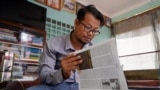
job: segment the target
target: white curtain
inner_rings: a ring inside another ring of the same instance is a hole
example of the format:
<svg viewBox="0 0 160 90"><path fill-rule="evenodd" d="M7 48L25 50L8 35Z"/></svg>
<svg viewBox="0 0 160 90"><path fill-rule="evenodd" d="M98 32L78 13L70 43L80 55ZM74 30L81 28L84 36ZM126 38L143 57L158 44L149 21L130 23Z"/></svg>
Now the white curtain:
<svg viewBox="0 0 160 90"><path fill-rule="evenodd" d="M159 64L157 63L160 63L159 59L159 53L158 51L160 50L159 46L160 44L158 44L160 39L160 17L160 10L155 13L148 13L131 18L115 24L113 26L113 30L115 34L117 44L118 54L120 58L120 62L123 67L123 70L132 70L157 69L159 68Z"/></svg>

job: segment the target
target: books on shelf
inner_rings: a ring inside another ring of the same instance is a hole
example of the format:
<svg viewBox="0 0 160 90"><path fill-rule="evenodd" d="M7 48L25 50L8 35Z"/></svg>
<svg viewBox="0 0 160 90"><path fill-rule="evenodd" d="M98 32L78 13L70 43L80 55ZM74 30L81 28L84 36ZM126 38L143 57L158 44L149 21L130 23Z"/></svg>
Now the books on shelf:
<svg viewBox="0 0 160 90"><path fill-rule="evenodd" d="M42 46L43 45L43 41L42 43L43 39L39 37L32 37L32 44L35 45Z"/></svg>
<svg viewBox="0 0 160 90"><path fill-rule="evenodd" d="M43 38L39 36L30 34L23 32L21 34L21 43L27 43L32 45L43 46Z"/></svg>
<svg viewBox="0 0 160 90"><path fill-rule="evenodd" d="M0 31L0 39L9 41L18 42L18 40L16 36L14 36L14 33L11 33Z"/></svg>
<svg viewBox="0 0 160 90"><path fill-rule="evenodd" d="M38 65L32 65L28 64L27 66L26 73L38 73Z"/></svg>
<svg viewBox="0 0 160 90"><path fill-rule="evenodd" d="M25 63L21 64L23 63L14 63L13 68L12 80L27 81L32 81L38 78L38 65L34 64L29 64Z"/></svg>
<svg viewBox="0 0 160 90"><path fill-rule="evenodd" d="M7 51L15 53L14 54L15 59L16 58L20 58L20 55L21 51L20 53L21 47L20 46L12 44L6 43L4 43L0 42L0 51Z"/></svg>
<svg viewBox="0 0 160 90"><path fill-rule="evenodd" d="M23 76L23 69L21 65L15 65L14 63L13 68L12 78L22 78Z"/></svg>
<svg viewBox="0 0 160 90"><path fill-rule="evenodd" d="M38 60L40 57L40 55L42 51L41 49L33 48L29 47L25 47L24 54L24 58L29 59Z"/></svg>
<svg viewBox="0 0 160 90"><path fill-rule="evenodd" d="M21 41L21 43L31 43L32 38L34 35L23 32L22 32L20 37Z"/></svg>
<svg viewBox="0 0 160 90"><path fill-rule="evenodd" d="M0 31L3 32L10 34L13 34L18 32L12 30L0 27Z"/></svg>
<svg viewBox="0 0 160 90"><path fill-rule="evenodd" d="M0 60L0 82L3 81L10 80L14 77L16 77L20 79L20 80L24 79L26 80L30 79L34 79L39 78L35 75L30 75L30 73L25 76L24 77L24 72L21 70L25 68L18 67L20 66L14 67L12 69L12 66L15 66L10 64L11 63L25 64L29 64L38 65L38 60L40 56L42 49L43 44L45 40L45 36L46 32L44 31L39 31L39 29L34 28L23 25L20 25L14 22L7 21L5 20L1 20L0 29L0 52L5 51L14 53L13 54L13 60L8 60L11 59L9 56L4 57L7 58L4 60ZM37 67L29 66L28 70L26 71L31 72L35 72ZM15 72L13 73L10 72L14 69ZM0 55L1 57L1 52ZM34 74L36 73L31 73ZM23 78L22 76L23 73ZM0 58L2 59L2 57Z"/></svg>

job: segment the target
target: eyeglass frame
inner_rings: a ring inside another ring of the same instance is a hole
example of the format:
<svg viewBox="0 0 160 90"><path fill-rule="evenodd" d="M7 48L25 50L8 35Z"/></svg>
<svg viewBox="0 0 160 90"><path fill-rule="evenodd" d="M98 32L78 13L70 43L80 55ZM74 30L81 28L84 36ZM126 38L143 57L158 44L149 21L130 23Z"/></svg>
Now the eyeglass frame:
<svg viewBox="0 0 160 90"><path fill-rule="evenodd" d="M80 24L82 24L84 28L84 29L87 33L92 32L92 34L98 36L100 33L98 29L97 30L91 29L89 29L89 27L83 23L81 21Z"/></svg>

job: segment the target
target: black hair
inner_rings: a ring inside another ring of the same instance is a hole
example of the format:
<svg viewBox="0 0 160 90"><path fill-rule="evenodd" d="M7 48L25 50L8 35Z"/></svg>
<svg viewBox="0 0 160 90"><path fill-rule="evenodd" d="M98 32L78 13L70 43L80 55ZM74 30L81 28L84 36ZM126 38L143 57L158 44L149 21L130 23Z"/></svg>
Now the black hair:
<svg viewBox="0 0 160 90"><path fill-rule="evenodd" d="M90 5L86 6L80 9L77 13L77 18L80 22L84 20L85 16L87 13L91 13L96 19L100 20L100 26L101 28L104 24L104 16L100 13L102 12L98 11L94 5Z"/></svg>

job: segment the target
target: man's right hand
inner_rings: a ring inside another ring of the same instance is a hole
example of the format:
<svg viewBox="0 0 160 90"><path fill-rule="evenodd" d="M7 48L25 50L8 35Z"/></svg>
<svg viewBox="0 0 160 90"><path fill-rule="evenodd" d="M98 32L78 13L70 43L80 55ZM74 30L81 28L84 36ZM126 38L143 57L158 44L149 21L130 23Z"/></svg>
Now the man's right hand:
<svg viewBox="0 0 160 90"><path fill-rule="evenodd" d="M82 62L82 61L81 57L75 54L70 54L62 58L61 62L62 68L62 72L64 80L65 79L69 78L70 75L72 70L78 69L79 68L79 64L83 63Z"/></svg>

